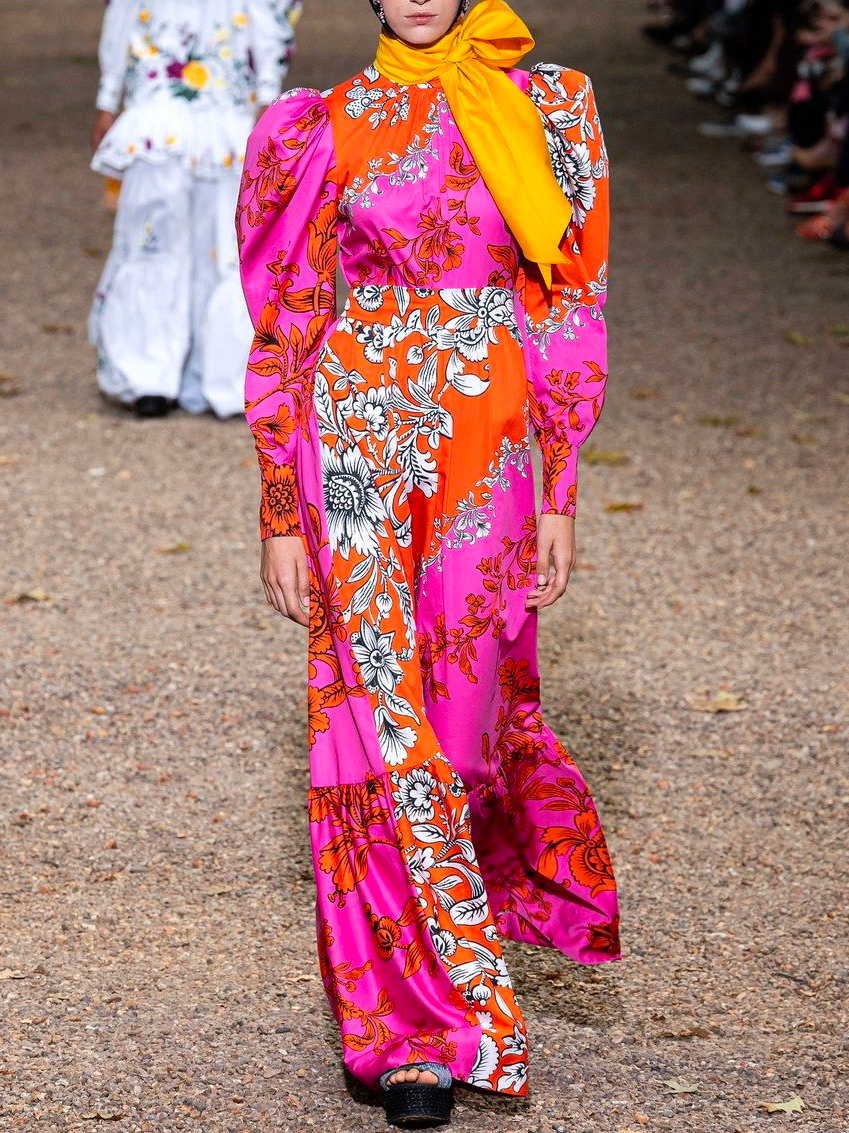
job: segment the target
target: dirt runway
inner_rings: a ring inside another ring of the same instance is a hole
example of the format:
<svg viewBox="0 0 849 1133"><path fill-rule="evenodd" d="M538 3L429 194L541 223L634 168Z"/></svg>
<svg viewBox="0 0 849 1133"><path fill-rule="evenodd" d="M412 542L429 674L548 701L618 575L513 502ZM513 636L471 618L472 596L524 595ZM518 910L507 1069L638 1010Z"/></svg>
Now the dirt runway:
<svg viewBox="0 0 849 1133"><path fill-rule="evenodd" d="M512 945L507 955L529 1023L534 1067L530 1099L512 1104L463 1091L453 1127L460 1133L739 1133L776 1127L842 1133L849 1127L846 934L849 485L849 258L798 241L742 151L696 134L700 113L639 33L640 0L527 0L516 5L533 24L543 57L588 71L594 78L614 169L609 408L592 442L626 461L582 467L581 564L565 600L540 629L547 713L586 771L609 829L622 889L626 960L601 970L576 968L552 953ZM384 1129L382 1111L345 1078L316 966L306 815L304 648L300 632L268 611L257 579L257 475L246 425L185 416L141 424L100 401L85 333L86 312L111 237L98 179L87 170L99 0L0 0L4 40L0 126L0 752L0 1126L5 1130L242 1133ZM376 28L365 0L307 0L293 85L331 86L367 62ZM724 688L742 710L713 715L696 709ZM800 1095L804 1112L771 1115L759 1105Z"/></svg>

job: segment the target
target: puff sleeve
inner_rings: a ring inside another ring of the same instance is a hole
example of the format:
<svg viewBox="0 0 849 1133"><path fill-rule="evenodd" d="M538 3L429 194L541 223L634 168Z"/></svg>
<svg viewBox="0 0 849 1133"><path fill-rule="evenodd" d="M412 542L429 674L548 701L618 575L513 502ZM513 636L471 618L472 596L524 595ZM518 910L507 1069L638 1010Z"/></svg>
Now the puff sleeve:
<svg viewBox="0 0 849 1133"><path fill-rule="evenodd" d="M256 443L262 479L261 538L301 534L296 463L299 436L306 436L316 360L336 311L337 199L334 150L327 108L317 91L296 90L277 100L260 119L249 140L236 217L242 284L255 333L246 373L246 415Z"/></svg>
<svg viewBox="0 0 849 1133"><path fill-rule="evenodd" d="M290 65L294 44L294 25L301 8L292 0L247 0L247 7L250 18L251 38L251 56L255 73L257 98L260 105L270 104L279 95Z"/></svg>
<svg viewBox="0 0 849 1133"><path fill-rule="evenodd" d="M582 73L545 64L532 70L527 93L540 111L556 176L573 207L573 217L562 244L570 262L555 267L552 293L543 301L540 288L525 288L525 348L532 422L543 456L543 512L576 515L578 451L591 432L602 410L607 377L607 335L603 312L607 288L609 209L609 162L590 79Z"/></svg>
<svg viewBox="0 0 849 1133"><path fill-rule="evenodd" d="M138 10L137 0L107 0L98 50L98 59L101 73L96 102L97 109L116 113L120 108L124 90L133 22Z"/></svg>

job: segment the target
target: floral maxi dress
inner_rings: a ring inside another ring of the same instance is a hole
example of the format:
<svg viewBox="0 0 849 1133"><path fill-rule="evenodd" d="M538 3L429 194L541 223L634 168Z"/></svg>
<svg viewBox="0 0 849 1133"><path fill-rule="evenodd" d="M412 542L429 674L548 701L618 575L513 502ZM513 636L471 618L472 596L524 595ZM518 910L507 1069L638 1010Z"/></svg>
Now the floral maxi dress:
<svg viewBox="0 0 849 1133"><path fill-rule="evenodd" d="M256 332L246 382L247 410L262 472L261 535L302 535L308 548L312 582L309 638L310 824L317 883L317 927L322 974L351 1072L371 1086L386 1069L417 1059L444 1062L458 1080L513 1096L527 1091L526 1029L501 952L500 937L551 947L587 965L618 958L616 885L595 804L576 765L540 717L535 615L524 604L535 575L535 501L528 433L535 432L543 452L543 511L574 515L578 449L599 416L605 390L608 163L590 81L579 72L544 66L510 75L539 108L556 173L575 210L549 302L534 299L514 240L480 176L438 82L409 87L388 82L372 67L328 93L299 89L282 96L263 116L249 143L237 216L243 283ZM336 311L337 261L350 291L341 316Z"/></svg>

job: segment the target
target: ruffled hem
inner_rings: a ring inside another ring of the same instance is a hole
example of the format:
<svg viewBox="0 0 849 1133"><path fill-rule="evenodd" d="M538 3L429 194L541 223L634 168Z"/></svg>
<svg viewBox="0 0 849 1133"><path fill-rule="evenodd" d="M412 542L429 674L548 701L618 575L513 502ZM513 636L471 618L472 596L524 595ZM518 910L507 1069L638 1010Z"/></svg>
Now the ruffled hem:
<svg viewBox="0 0 849 1133"><path fill-rule="evenodd" d="M196 107L167 96L153 98L129 107L120 115L95 152L91 165L96 173L120 179L131 165L140 160L156 163L174 159L183 160L195 176L214 178L223 170L241 166L244 161L246 143L255 122L251 111L232 107L208 106Z"/></svg>
<svg viewBox="0 0 849 1133"><path fill-rule="evenodd" d="M344 1054L349 1070L365 1084L375 1087L382 1073L406 1061L438 1061L448 1066L454 1078L482 1089L520 1097L527 1093L527 1047L523 1022L502 959L472 850L463 790L447 762L432 758L405 775L369 775L361 782L313 788L310 793L310 825L318 886L317 923L323 982L341 1029ZM418 804L403 802L408 791L415 795Z"/></svg>

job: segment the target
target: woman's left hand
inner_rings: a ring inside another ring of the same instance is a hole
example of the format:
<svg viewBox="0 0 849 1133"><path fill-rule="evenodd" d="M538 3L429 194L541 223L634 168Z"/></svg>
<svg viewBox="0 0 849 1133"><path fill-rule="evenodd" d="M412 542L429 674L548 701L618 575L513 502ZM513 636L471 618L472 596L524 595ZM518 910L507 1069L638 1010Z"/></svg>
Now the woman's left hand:
<svg viewBox="0 0 849 1133"><path fill-rule="evenodd" d="M576 563L575 521L573 517L547 513L539 518L537 541L537 585L527 594L526 603L529 608L540 610L551 606L563 596Z"/></svg>

